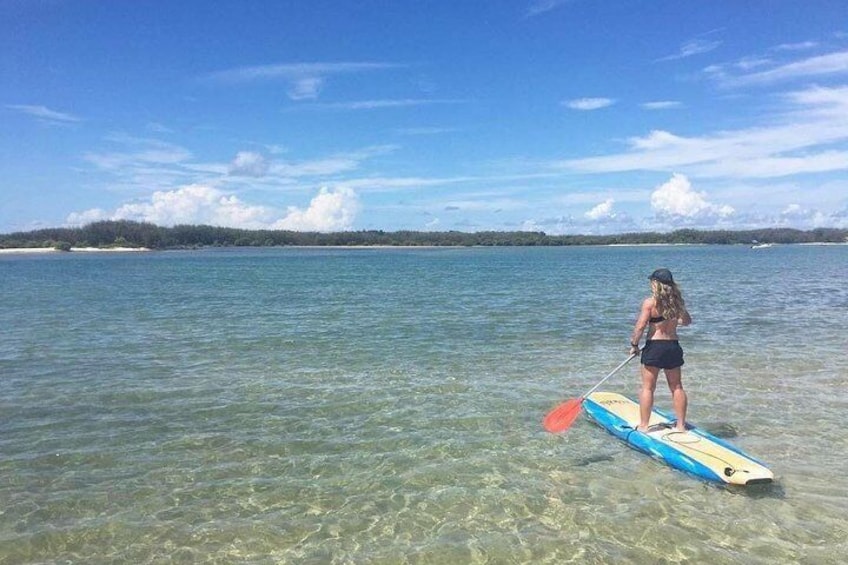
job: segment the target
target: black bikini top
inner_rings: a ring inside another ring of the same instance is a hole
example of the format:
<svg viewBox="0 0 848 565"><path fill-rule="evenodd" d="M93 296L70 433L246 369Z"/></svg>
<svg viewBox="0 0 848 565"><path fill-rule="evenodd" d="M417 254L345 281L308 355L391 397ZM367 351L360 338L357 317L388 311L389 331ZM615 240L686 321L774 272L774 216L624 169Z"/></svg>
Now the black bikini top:
<svg viewBox="0 0 848 565"><path fill-rule="evenodd" d="M666 319L665 317L661 315L662 316L653 317L649 318L649 323L654 324L656 324L665 321Z"/></svg>

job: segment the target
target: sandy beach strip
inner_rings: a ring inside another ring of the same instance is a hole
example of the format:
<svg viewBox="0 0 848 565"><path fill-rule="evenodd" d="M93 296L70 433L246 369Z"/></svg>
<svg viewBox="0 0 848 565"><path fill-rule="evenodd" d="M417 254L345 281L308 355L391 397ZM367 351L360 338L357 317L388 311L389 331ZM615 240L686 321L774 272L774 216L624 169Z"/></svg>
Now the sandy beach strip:
<svg viewBox="0 0 848 565"><path fill-rule="evenodd" d="M69 252L82 252L86 253L91 252L139 252L150 251L150 248L139 248L121 247L107 248L85 247L72 247ZM47 247L43 248L6 248L0 249L0 254L33 254L56 253L66 253L54 248Z"/></svg>
<svg viewBox="0 0 848 565"><path fill-rule="evenodd" d="M59 252L53 248L4 248L0 250L0 254L39 254L46 253Z"/></svg>

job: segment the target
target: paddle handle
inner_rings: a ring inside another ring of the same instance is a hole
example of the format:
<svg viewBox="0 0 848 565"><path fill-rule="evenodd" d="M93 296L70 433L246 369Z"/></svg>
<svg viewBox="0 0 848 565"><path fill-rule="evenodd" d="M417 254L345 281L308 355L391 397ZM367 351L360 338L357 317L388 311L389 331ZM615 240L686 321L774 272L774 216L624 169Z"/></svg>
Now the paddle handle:
<svg viewBox="0 0 848 565"><path fill-rule="evenodd" d="M581 399L585 399L589 395L597 389L607 380L620 370L635 357L638 355L634 352L624 361L620 364L614 369L605 377L581 397Z"/></svg>

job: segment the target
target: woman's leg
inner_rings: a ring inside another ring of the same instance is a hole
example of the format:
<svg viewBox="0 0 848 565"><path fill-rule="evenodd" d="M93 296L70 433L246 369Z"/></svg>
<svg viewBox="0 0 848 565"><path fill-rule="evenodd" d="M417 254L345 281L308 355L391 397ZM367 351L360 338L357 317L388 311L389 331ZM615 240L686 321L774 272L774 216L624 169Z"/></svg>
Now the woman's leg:
<svg viewBox="0 0 848 565"><path fill-rule="evenodd" d="M639 397L640 411L640 422L637 429L641 431L646 431L648 427L654 399L654 393L656 386L659 372L659 368L642 365L641 369L642 385Z"/></svg>
<svg viewBox="0 0 848 565"><path fill-rule="evenodd" d="M672 397L675 414L677 418L676 430L681 431L685 431L686 416L688 401L687 395L682 384L682 367L672 369L668 369L664 370Z"/></svg>

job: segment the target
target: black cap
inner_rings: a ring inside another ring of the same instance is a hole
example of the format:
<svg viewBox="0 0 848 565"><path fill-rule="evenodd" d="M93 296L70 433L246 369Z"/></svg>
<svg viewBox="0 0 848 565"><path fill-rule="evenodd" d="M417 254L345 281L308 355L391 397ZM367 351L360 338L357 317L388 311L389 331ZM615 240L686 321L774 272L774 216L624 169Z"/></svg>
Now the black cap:
<svg viewBox="0 0 848 565"><path fill-rule="evenodd" d="M656 270L650 275L649 279L658 281L665 284L674 284L672 273L667 268L661 268Z"/></svg>

